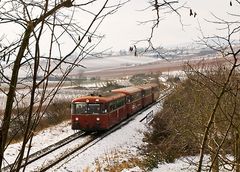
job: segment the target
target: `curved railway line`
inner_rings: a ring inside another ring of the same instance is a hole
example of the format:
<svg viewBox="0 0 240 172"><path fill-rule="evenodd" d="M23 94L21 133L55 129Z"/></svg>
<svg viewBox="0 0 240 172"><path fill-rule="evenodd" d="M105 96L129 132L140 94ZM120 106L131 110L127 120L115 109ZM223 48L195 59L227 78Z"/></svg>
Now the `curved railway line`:
<svg viewBox="0 0 240 172"><path fill-rule="evenodd" d="M75 140L85 136L87 134L84 132L76 132L78 133L74 133L74 134L67 137L62 140L51 145L30 155L26 158L24 158L23 162L24 162L21 167L23 168L29 164L30 164L45 156L62 147L74 141ZM14 171L14 167L13 164L10 164L2 169L2 171Z"/></svg>
<svg viewBox="0 0 240 172"><path fill-rule="evenodd" d="M162 101L166 96L170 94L171 90L170 86L169 88L163 90L165 94L161 94L158 100L152 104L139 111L135 114L129 118L114 127L109 130L105 132L98 133L96 132L92 133L80 132L75 133L58 142L51 145L30 155L26 158L23 161L21 168L27 171L29 166L36 167L33 171L42 171L40 172L46 171L54 166L63 160L72 155L76 152L82 153L83 152L107 136L128 123L136 117L136 116L145 111L154 105ZM46 155L47 156L58 151L64 147L68 147L61 152L55 153L60 156L55 156L53 155L51 156L55 158L47 161ZM14 168L13 164L11 164L1 169L3 170L1 171L15 171ZM35 163L42 159L43 163L40 167L38 162L37 164L39 165L33 164ZM148 116L146 116L139 122L142 122ZM84 141L80 143L79 145L80 139ZM67 145L73 144L71 147ZM30 167L30 171L32 171L31 167Z"/></svg>

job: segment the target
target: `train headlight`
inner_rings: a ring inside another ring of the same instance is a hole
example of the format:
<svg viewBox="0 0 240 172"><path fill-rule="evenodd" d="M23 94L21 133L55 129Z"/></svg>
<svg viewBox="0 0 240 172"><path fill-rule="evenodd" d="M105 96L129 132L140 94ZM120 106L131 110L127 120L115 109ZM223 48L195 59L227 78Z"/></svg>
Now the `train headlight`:
<svg viewBox="0 0 240 172"><path fill-rule="evenodd" d="M75 120L78 121L79 119L80 118L76 117Z"/></svg>
<svg viewBox="0 0 240 172"><path fill-rule="evenodd" d="M100 117L99 119L97 116L96 121L100 121Z"/></svg>

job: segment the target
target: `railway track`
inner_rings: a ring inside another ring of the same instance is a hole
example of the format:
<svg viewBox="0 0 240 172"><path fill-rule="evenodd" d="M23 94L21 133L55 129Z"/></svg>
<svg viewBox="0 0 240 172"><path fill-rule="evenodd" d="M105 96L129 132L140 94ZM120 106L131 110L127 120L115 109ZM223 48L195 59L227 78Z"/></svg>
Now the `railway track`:
<svg viewBox="0 0 240 172"><path fill-rule="evenodd" d="M74 141L75 140L85 136L87 134L84 132L78 132L71 135L69 136L64 139L49 146L30 155L26 158L24 158L23 163L21 166L23 168L29 164L30 164L35 161L36 161L41 158L60 148ZM3 168L2 167L2 171L14 171L14 167L13 164L11 164L7 166Z"/></svg>
<svg viewBox="0 0 240 172"><path fill-rule="evenodd" d="M38 170L41 172L42 172L46 171L54 166L60 162L73 154L78 151L81 151L82 152L98 142L101 139L98 139L102 137L100 136L104 134L102 133L95 133L93 134L92 134L90 138L86 140L81 144L73 148L68 150L61 155L62 156L57 157L53 160L49 162L44 166L43 166Z"/></svg>
<svg viewBox="0 0 240 172"><path fill-rule="evenodd" d="M118 125L114 127L110 130L105 132L99 133L95 132L95 133L88 134L84 132L79 132L72 135L56 143L45 148L30 155L29 155L28 159L25 159L22 161L24 162L27 160L27 163L24 163L21 166L22 169L26 169L26 171L38 171L42 172L46 171L60 162L73 154L78 151L79 151L80 154L104 138L124 125L125 125L134 118L137 114L133 115L135 116L132 116ZM46 159L46 156L69 144L77 140L77 141L80 139L85 140L79 144L77 143L72 147L68 148L60 153L58 153L57 157L52 155L53 159L45 161L44 160L42 164L38 162L36 166L36 162L42 159ZM11 165L7 166L2 169L3 172L11 171L15 171L12 163Z"/></svg>
<svg viewBox="0 0 240 172"><path fill-rule="evenodd" d="M95 133L95 136L90 140L86 143L71 151L70 151L59 159L45 167L40 170L42 172L43 172L51 168L63 160L71 156L73 156L67 161L69 161L92 146L94 145L105 137L109 135L118 129L122 127L131 121L137 117L135 116L137 116L153 106L154 105L161 102L170 94L171 94L172 87L169 86L168 88L164 90L164 94L161 95L157 101L150 105L137 112L137 113L130 117L111 129L103 133ZM78 152L78 154L74 156L73 154L76 152Z"/></svg>
<svg viewBox="0 0 240 172"><path fill-rule="evenodd" d="M79 154L83 152L107 136L128 123L132 120L137 116L151 107L156 104L162 101L165 97L171 93L171 88L169 88L165 90L165 91L155 103L148 106L138 112L132 116L106 132L99 133L95 132L95 133L88 134L84 132L79 132L72 135L58 142L47 147L28 156L28 158L23 160L22 168L27 171L39 171L43 172L46 171L65 159L71 156L72 155L71 159L75 157L73 155L76 151ZM43 163L38 163L37 164L35 163L41 159L46 159L46 156L50 155L51 153L56 152L63 147L68 145L76 140L76 143L72 146L68 146L67 149L59 153L55 153L57 154L56 156L52 155L53 159L49 160L43 160ZM2 171L14 171L14 167L13 165L9 165L9 166L3 168ZM143 121L147 116L140 120ZM81 139L84 142L79 143Z"/></svg>
<svg viewBox="0 0 240 172"><path fill-rule="evenodd" d="M152 106L148 106L150 107L147 107L138 112L134 115L127 119L123 121L119 124L115 126L109 130L105 132L99 133L95 133L93 134L91 139L86 142L78 147L64 154L61 158L57 159L53 162L52 162L48 165L44 167L43 167L38 171L42 172L46 171L54 166L63 160L71 156L73 156L67 161L69 161L80 154L81 153L82 153L89 148L96 144L104 138L125 125L134 119L134 118L145 110L146 110ZM78 152L78 154L74 156L73 154L76 152Z"/></svg>
<svg viewBox="0 0 240 172"><path fill-rule="evenodd" d="M78 154L77 154L66 161L65 162L65 163L69 161L77 156L83 152L87 149L94 145L105 137L112 133L118 129L129 123L129 122L133 120L140 114L149 109L154 105L161 103L167 96L171 94L173 88L174 87L170 86L169 87L162 91L162 93L157 101L150 105L144 108L129 118L122 122L118 125L114 127L110 130L104 133L90 144L85 147L78 152ZM144 120L147 117L145 116L140 122ZM59 168L62 166L57 167Z"/></svg>

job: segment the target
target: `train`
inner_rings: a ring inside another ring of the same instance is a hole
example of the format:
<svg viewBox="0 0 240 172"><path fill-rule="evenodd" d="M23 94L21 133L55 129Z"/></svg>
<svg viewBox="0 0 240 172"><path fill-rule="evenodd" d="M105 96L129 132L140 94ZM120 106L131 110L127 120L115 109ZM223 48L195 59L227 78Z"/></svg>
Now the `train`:
<svg viewBox="0 0 240 172"><path fill-rule="evenodd" d="M91 94L93 95L83 96L73 99L71 103L71 128L74 130L91 131L104 131L108 130L114 126L125 120L137 112L151 104L157 100L159 96L159 88L158 84L154 83L148 83L140 85L121 88L116 89L97 95Z"/></svg>

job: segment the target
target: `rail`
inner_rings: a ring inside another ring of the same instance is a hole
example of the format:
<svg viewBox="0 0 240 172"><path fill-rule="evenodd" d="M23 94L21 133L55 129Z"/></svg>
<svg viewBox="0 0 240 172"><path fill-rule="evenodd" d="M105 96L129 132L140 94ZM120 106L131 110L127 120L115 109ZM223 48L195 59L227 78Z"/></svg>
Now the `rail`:
<svg viewBox="0 0 240 172"><path fill-rule="evenodd" d="M165 97L171 93L171 89L169 88L170 89L166 89L164 94L162 94L158 100L152 104L144 108L133 115L119 124L115 126L111 129L105 132L97 133L97 132L90 134L90 135L84 132L79 132L72 135L60 141L41 150L35 153L31 154L28 158L29 159L24 159L23 162L24 162L21 167L24 168L29 165L44 157L70 143L77 140L77 139L86 137L85 141L83 143L79 144L73 148L69 148L58 157L54 157L54 160L50 160L47 164L43 165L40 166L42 167L38 167L37 171L39 171L43 172L51 168L63 160L72 155L76 152L82 153L83 152L107 136L115 131L128 123L141 113L145 111L154 105L161 102ZM150 111L144 118L139 121L142 122L146 118L146 122L150 122L152 120L153 116L153 111ZM2 171L14 171L14 167L12 163L11 165L8 166L3 168Z"/></svg>

